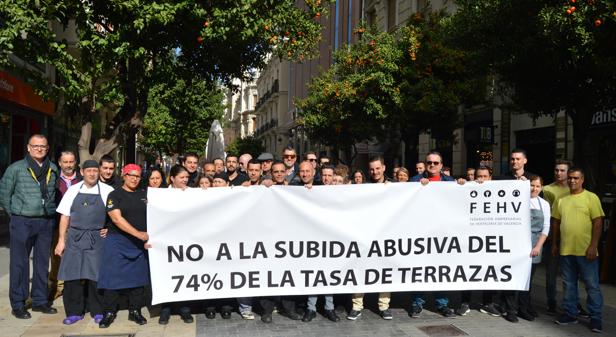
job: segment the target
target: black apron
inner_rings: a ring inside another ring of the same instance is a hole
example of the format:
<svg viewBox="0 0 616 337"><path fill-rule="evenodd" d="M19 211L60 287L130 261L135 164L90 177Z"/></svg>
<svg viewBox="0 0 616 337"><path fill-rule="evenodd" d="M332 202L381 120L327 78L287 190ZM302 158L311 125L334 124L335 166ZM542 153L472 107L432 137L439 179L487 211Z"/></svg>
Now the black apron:
<svg viewBox="0 0 616 337"><path fill-rule="evenodd" d="M541 202L539 198L537 198L539 205L539 209L530 209L531 223L531 237L532 247L535 246L542 232L544 223L544 214L542 209ZM541 250L538 256L532 258L532 263L537 264L541 262Z"/></svg>
<svg viewBox="0 0 616 337"><path fill-rule="evenodd" d="M101 198L100 187L97 182L98 194L88 194L79 192L72 203L70 213L70 225L68 230L65 248L59 269L58 279L67 281L85 279L97 281L104 240L100 235L100 230L104 227L106 216L106 209L105 204Z"/></svg>

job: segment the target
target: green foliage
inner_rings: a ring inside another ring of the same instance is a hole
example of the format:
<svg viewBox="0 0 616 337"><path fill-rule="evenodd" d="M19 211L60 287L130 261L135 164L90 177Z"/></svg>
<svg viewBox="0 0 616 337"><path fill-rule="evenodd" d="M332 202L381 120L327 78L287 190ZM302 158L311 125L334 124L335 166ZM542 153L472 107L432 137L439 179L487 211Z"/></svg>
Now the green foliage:
<svg viewBox="0 0 616 337"><path fill-rule="evenodd" d="M382 139L397 130L408 139L420 130L435 129L452 132L457 123L457 107L481 91L477 89L482 82L474 77L469 53L448 46L443 26L447 21L443 13L431 13L427 19L423 14L414 15L408 26L400 28L393 34L368 30L362 27L356 31L361 36L356 44L339 49L335 55L335 62L330 69L314 79L309 88L309 94L306 99L296 102L303 122L312 139L346 150L356 143L373 138Z"/></svg>
<svg viewBox="0 0 616 337"><path fill-rule="evenodd" d="M484 72L497 74L503 81L515 90L507 92L516 104L531 114L552 114L563 107L575 118L580 118L580 122L585 123L593 109L613 105L616 94L616 55L613 50L616 43L616 4L610 0L520 0L515 2L502 0L457 0L458 9L451 32L460 46L475 53L485 66Z"/></svg>
<svg viewBox="0 0 616 337"><path fill-rule="evenodd" d="M149 93L148 112L145 117L140 144L145 151L156 155L191 152L202 153L206 146L210 127L213 121L223 116L225 107L222 103L224 95L221 89L197 78L187 80L188 76L181 76L180 72L152 86ZM170 75L174 69L170 67L165 73ZM181 68L176 62L169 65Z"/></svg>
<svg viewBox="0 0 616 337"><path fill-rule="evenodd" d="M244 138L237 138L231 143L227 146L225 151L229 154L233 154L240 155L245 153L249 153L253 158L257 158L261 153L265 151L265 148L260 140L252 136L249 136Z"/></svg>
<svg viewBox="0 0 616 337"><path fill-rule="evenodd" d="M263 66L265 54L272 52L289 59L301 60L314 54L314 49L321 36L320 16L324 15L331 1L305 0L306 6L297 7L294 0L272 1L236 0L197 1L103 0L99 1L63 0L54 1L0 0L0 66L23 74L42 94L56 98L60 96L77 111L96 112L97 108L112 102L117 114L107 130L113 130L135 118L142 119L148 110L150 87L173 74L166 74L159 69L160 65L170 62L170 54L174 52L183 68L181 72L187 84L194 75L211 83L220 81L228 83L234 78L246 78L249 70ZM38 71L32 71L8 60L11 53L31 64L51 65L55 70L57 79L53 84ZM59 25L75 31L77 39L70 41L61 40Z"/></svg>

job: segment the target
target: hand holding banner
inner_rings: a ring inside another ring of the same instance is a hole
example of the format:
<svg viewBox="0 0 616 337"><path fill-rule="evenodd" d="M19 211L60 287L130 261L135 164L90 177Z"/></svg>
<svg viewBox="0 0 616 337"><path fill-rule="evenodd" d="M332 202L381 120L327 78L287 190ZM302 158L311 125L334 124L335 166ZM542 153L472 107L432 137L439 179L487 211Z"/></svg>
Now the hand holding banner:
<svg viewBox="0 0 616 337"><path fill-rule="evenodd" d="M152 247L149 252L154 303L213 298L283 295L479 289L499 289L522 290L528 289L531 261L529 254L531 250L529 204L530 193L528 181L497 181L480 184L431 183L424 187L419 183L319 186L308 189L301 187L270 187L190 189L184 191L173 189L148 189L148 231Z"/></svg>

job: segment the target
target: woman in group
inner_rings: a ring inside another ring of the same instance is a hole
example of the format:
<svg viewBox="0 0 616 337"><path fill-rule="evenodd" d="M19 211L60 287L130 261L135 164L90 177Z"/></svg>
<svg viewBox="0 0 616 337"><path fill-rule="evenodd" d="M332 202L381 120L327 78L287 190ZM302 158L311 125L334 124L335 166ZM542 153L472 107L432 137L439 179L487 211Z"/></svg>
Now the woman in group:
<svg viewBox="0 0 616 337"><path fill-rule="evenodd" d="M526 320L533 321L538 315L531 305L530 300L532 285L532 279L536 270L537 265L541 262L541 253L543 245L549 233L551 211L549 203L538 195L542 192L543 181L540 176L531 176L529 180L531 188L530 210L531 222L531 233L532 249L529 256L532 257L531 279L528 291L521 291L518 295L518 311L517 316Z"/></svg>
<svg viewBox="0 0 616 337"><path fill-rule="evenodd" d="M188 188L188 183L190 175L186 168L181 165L176 165L171 168L169 175L170 185L169 183L169 188L178 189L184 190ZM159 318L159 324L164 325L168 324L170 318L171 312L171 304L167 303L163 303ZM184 303L180 303L181 306L179 310L180 316L182 320L186 323L192 323L193 319L190 308Z"/></svg>
<svg viewBox="0 0 616 337"><path fill-rule="evenodd" d="M352 176L353 180L353 184L363 184L365 181L365 175L363 171L359 169L358 169L354 171Z"/></svg>
<svg viewBox="0 0 616 337"><path fill-rule="evenodd" d="M147 176L147 180L146 182L148 187L155 188L166 188L167 186L165 179L165 176L161 169L157 168L152 168L148 174Z"/></svg>
<svg viewBox="0 0 616 337"><path fill-rule="evenodd" d="M133 321L140 325L146 324L147 320L141 315L141 309L145 304L145 286L150 284L148 260L144 245L148 238L146 220L146 192L138 187L142 176L140 166L133 164L127 164L122 170L123 185L109 194L106 204L107 212L112 222L108 231L107 238L104 243L98 282L98 288L103 290L103 317L99 324L99 328L107 328L112 324L116 316L118 299L120 295L126 293L128 297L129 320Z"/></svg>
<svg viewBox="0 0 616 337"><path fill-rule="evenodd" d="M207 175L200 174L197 178L194 186L192 187L206 189L213 186L213 178Z"/></svg>
<svg viewBox="0 0 616 337"><path fill-rule="evenodd" d="M408 182L410 177L409 170L404 167L400 167L397 173L397 175L396 177L398 182Z"/></svg>

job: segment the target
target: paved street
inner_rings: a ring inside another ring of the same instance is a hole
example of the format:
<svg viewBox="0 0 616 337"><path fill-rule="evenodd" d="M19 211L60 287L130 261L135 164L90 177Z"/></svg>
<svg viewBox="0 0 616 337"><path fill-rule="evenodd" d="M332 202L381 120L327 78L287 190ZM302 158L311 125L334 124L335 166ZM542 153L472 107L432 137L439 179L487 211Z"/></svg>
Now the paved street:
<svg viewBox="0 0 616 337"><path fill-rule="evenodd" d="M474 309L467 316L445 319L431 311L425 310L421 318L413 319L408 316L406 309L406 302L410 297L409 293L394 294L392 301L394 320L385 322L375 312L374 306L364 310L361 318L354 322L345 319L342 313L342 322L332 323L320 315L313 321L308 323L293 321L274 313L274 324L263 324L258 317L253 321L243 320L236 312L229 321L218 317L212 320L205 318L203 314L196 315L195 323L185 325L175 314L167 326L157 325L157 317L150 318L148 311L144 310L145 315L151 321L143 326L138 326L127 320L127 311L121 311L116 321L108 330L101 330L89 317L72 326L64 326L61 322L64 317L62 300L56 300L55 305L60 312L56 315L44 315L32 312L32 320L18 320L11 315L8 297L8 249L7 238L4 234L0 239L0 330L3 337L31 336L36 337L54 337L78 335L95 336L109 335L124 336L134 333L136 337L169 336L177 337L210 336L278 336L282 337L295 336L351 336L364 337L387 336L574 336L598 336L587 328L587 320L581 319L580 324L571 326L558 326L553 322L556 317L545 315L545 300L543 284L544 270L537 271L533 299L541 317L532 323L522 320L515 325L500 318L491 317ZM606 303L604 307L604 336L616 336L616 321L610 318L616 317L616 287L609 285L602 285L604 297ZM369 306L376 304L376 294L367 294L364 302ZM452 295L451 301L456 305L460 299Z"/></svg>

